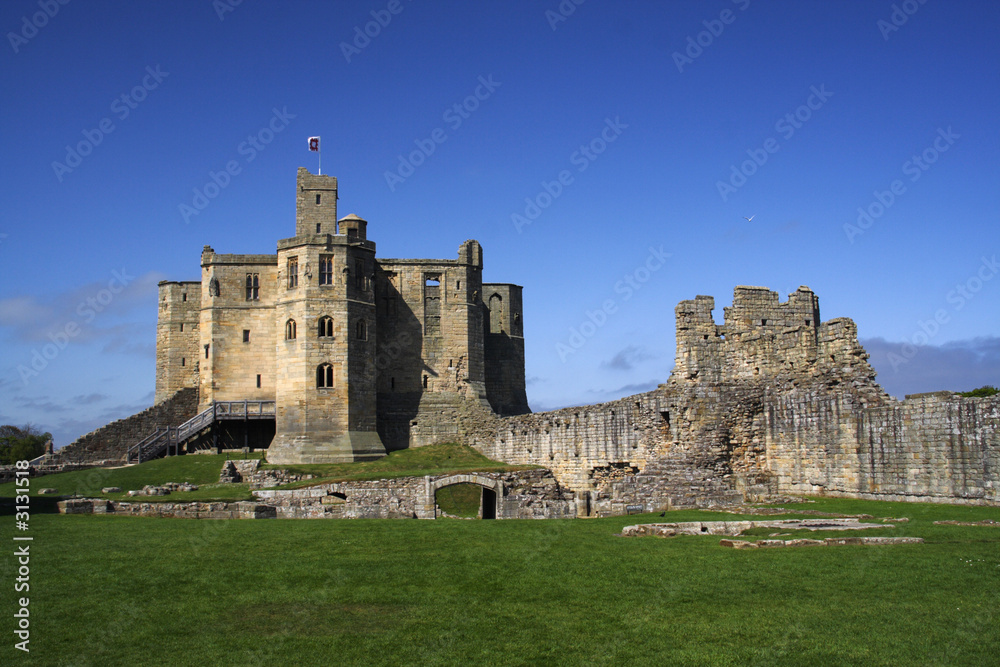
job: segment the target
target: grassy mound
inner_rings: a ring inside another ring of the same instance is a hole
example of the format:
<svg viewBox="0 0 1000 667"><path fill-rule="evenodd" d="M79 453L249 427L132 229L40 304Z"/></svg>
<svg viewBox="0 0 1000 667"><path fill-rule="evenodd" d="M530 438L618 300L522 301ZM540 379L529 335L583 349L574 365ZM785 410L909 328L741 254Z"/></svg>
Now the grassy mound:
<svg viewBox="0 0 1000 667"><path fill-rule="evenodd" d="M280 465L263 464L263 468L284 469L294 473L311 474L316 478L290 484L280 488L297 488L335 481L361 480L445 474L476 471L481 472L496 472L531 469L538 466L514 466L495 461L486 457L470 446L450 443L443 443L396 451L376 461L336 464Z"/></svg>

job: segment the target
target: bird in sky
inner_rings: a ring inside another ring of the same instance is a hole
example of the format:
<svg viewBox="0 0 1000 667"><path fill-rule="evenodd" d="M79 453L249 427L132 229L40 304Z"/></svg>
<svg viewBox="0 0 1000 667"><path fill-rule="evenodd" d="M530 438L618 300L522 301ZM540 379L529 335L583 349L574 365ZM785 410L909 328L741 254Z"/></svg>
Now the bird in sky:
<svg viewBox="0 0 1000 667"><path fill-rule="evenodd" d="M752 219L756 216L754 215L753 215L749 217L744 216L743 218L749 222L752 222Z"/></svg>

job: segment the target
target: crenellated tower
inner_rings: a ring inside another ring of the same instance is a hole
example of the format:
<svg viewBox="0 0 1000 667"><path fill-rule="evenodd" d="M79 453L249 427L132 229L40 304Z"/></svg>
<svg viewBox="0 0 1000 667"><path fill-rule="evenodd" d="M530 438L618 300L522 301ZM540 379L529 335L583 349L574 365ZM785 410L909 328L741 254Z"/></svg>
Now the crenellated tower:
<svg viewBox="0 0 1000 667"><path fill-rule="evenodd" d="M277 463L328 463L375 459L386 453L376 429L375 307L373 281L375 266L375 243L367 239L366 222L353 214L337 221L337 178L312 174L300 167L297 182L296 236L278 241L278 272L276 304L276 434L268 452L268 460Z"/></svg>

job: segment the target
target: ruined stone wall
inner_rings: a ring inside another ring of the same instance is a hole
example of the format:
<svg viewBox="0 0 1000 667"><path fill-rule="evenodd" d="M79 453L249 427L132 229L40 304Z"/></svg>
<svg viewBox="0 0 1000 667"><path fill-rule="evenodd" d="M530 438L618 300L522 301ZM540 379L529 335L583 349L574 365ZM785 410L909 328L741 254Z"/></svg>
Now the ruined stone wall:
<svg viewBox="0 0 1000 667"><path fill-rule="evenodd" d="M80 463L123 459L129 447L137 443L161 427L177 426L197 414L198 394L196 389L188 388L178 392L172 397L130 417L118 420L81 437L72 443L56 451L51 463Z"/></svg>
<svg viewBox="0 0 1000 667"><path fill-rule="evenodd" d="M492 459L549 466L561 483L576 492L578 503L586 514L618 514L631 504L652 511L681 506L705 506L763 499L779 493L823 493L878 498L998 502L1000 447L996 399L962 399L950 394L894 402L877 383L853 322L843 317L820 324L818 301L808 288L801 288L784 303L765 288L739 287L722 326L712 320L713 298L701 296L677 306L677 365L669 381L654 391L608 403L500 419L468 411L460 416L467 441Z"/></svg>
<svg viewBox="0 0 1000 667"><path fill-rule="evenodd" d="M278 518L436 518L434 493L441 484L468 483L470 479L476 479L502 491L497 496L497 518L511 519L518 518L573 518L577 512L574 494L561 486L548 470L527 470L497 473L476 473L340 482L293 490L255 490L254 495L262 503L276 508Z"/></svg>
<svg viewBox="0 0 1000 667"><path fill-rule="evenodd" d="M159 301L156 348L155 404L166 400L182 389L199 387L199 362L201 282L180 282L162 281L158 284Z"/></svg>
<svg viewBox="0 0 1000 667"><path fill-rule="evenodd" d="M848 393L823 391L795 392L777 397L768 406L767 418L768 464L783 492L814 493L894 500L910 500L1000 504L1000 398L964 398L949 392L914 396L879 407L866 408Z"/></svg>
<svg viewBox="0 0 1000 667"><path fill-rule="evenodd" d="M483 299L486 314L484 318L484 343L485 377L487 398L494 412L503 416L530 413L525 390L525 345L523 327L522 287L517 285L498 283L483 284Z"/></svg>

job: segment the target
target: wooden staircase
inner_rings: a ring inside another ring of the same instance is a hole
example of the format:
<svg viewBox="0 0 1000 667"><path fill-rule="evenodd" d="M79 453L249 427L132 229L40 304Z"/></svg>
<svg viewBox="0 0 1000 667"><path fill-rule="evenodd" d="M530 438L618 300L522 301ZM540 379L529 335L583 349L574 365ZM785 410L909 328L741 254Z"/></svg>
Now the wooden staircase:
<svg viewBox="0 0 1000 667"><path fill-rule="evenodd" d="M161 456L179 453L181 446L197 437L219 421L275 420L275 401L243 401L213 402L211 406L177 427L159 427L151 434L128 449L126 456L126 463L138 463Z"/></svg>

